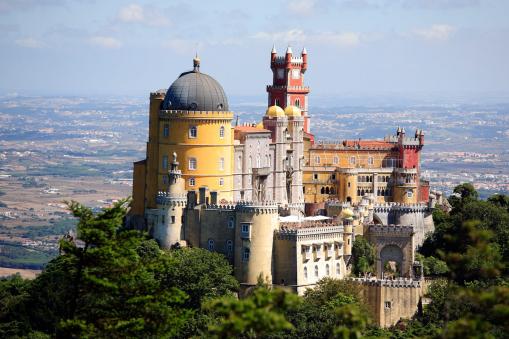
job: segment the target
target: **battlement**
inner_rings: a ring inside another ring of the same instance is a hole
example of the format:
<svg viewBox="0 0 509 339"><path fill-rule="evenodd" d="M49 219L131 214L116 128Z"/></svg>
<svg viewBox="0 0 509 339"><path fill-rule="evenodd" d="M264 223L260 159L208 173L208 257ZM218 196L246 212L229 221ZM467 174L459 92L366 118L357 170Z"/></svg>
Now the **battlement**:
<svg viewBox="0 0 509 339"><path fill-rule="evenodd" d="M379 235L377 236L388 234L396 234L399 236L408 236L413 234L414 232L414 228L413 226L403 225L393 225L395 224L388 225L384 225L374 224L369 226L369 233L375 235Z"/></svg>
<svg viewBox="0 0 509 339"><path fill-rule="evenodd" d="M375 286L397 288L421 288L422 280L415 280L411 278L406 278L384 279L380 279L372 277L364 277L360 278L346 278L348 279L366 286Z"/></svg>
<svg viewBox="0 0 509 339"><path fill-rule="evenodd" d="M164 98L166 94L166 89L159 89L159 90L152 92L150 92L150 99L154 99L156 98L160 99L164 99Z"/></svg>
<svg viewBox="0 0 509 339"><path fill-rule="evenodd" d="M301 236L307 236L305 237L314 236L318 238L322 235L334 233L338 233L338 236L344 232L344 227L336 223L328 222L319 222L306 221L302 222L280 222L280 229L275 231L275 235L280 239L296 239Z"/></svg>
<svg viewBox="0 0 509 339"><path fill-rule="evenodd" d="M229 202L217 204L209 204L205 205L205 209L210 210L237 211L245 213L278 213L278 206L274 201L259 202L241 201L236 202Z"/></svg>
<svg viewBox="0 0 509 339"><path fill-rule="evenodd" d="M295 86L277 85L267 85L266 87L267 91L274 90L281 90L294 91L292 92L299 91L306 92L306 93L310 91L310 88L307 86Z"/></svg>
<svg viewBox="0 0 509 339"><path fill-rule="evenodd" d="M374 205L374 213L387 213L393 211L397 211L401 213L416 213L429 212L430 210L429 205L424 203L410 204L399 203L391 202L386 203Z"/></svg>
<svg viewBox="0 0 509 339"><path fill-rule="evenodd" d="M160 205L181 206L184 207L187 201L187 197L185 193L181 194L170 194L169 192L163 191L159 191L157 194L156 198L156 202L159 206Z"/></svg>
<svg viewBox="0 0 509 339"><path fill-rule="evenodd" d="M227 119L232 120L234 116L234 113L230 111L208 111L174 110L159 110L159 117L165 119L185 118L188 119L203 119L222 120Z"/></svg>

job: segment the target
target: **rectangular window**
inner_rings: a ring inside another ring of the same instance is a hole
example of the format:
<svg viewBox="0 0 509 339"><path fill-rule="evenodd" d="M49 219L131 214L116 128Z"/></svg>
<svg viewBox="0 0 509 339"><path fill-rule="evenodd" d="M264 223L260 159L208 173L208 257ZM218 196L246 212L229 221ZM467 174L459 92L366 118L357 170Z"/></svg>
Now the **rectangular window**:
<svg viewBox="0 0 509 339"><path fill-rule="evenodd" d="M164 137L168 137L169 135L169 124L164 124L163 131L163 135Z"/></svg>
<svg viewBox="0 0 509 339"><path fill-rule="evenodd" d="M189 186L195 186L195 178L190 178L189 181Z"/></svg>
<svg viewBox="0 0 509 339"><path fill-rule="evenodd" d="M197 166L197 162L196 158L189 158L189 167L188 165L189 170L196 170Z"/></svg>
<svg viewBox="0 0 509 339"><path fill-rule="evenodd" d="M162 167L164 170L168 169L168 156L166 155L164 155L162 159Z"/></svg>
<svg viewBox="0 0 509 339"><path fill-rule="evenodd" d="M241 225L241 237L244 238L250 238L250 224L244 223L242 224Z"/></svg>
<svg viewBox="0 0 509 339"><path fill-rule="evenodd" d="M385 309L391 309L391 305L392 306L390 301L385 301L384 305L385 303Z"/></svg>
<svg viewBox="0 0 509 339"><path fill-rule="evenodd" d="M197 127L195 126L190 126L189 131L189 138L196 138L197 136Z"/></svg>
<svg viewBox="0 0 509 339"><path fill-rule="evenodd" d="M168 183L168 177L167 175L163 175L163 176L162 180L164 185L167 185Z"/></svg>
<svg viewBox="0 0 509 339"><path fill-rule="evenodd" d="M175 224L175 220L176 222L175 216L171 216L171 223L174 224Z"/></svg>
<svg viewBox="0 0 509 339"><path fill-rule="evenodd" d="M243 261L249 261L250 253L250 249L248 248L244 248L243 251Z"/></svg>
<svg viewBox="0 0 509 339"><path fill-rule="evenodd" d="M355 164L356 163L356 159L353 155L351 158L350 156L350 164Z"/></svg>
<svg viewBox="0 0 509 339"><path fill-rule="evenodd" d="M412 198L413 196L413 191L407 191L407 196L408 198Z"/></svg>
<svg viewBox="0 0 509 339"><path fill-rule="evenodd" d="M336 164L340 163L339 162L339 159L336 155L333 159L333 163Z"/></svg>
<svg viewBox="0 0 509 339"><path fill-rule="evenodd" d="M368 159L368 163L369 165L373 165L374 164L374 160L373 157L369 157Z"/></svg>
<svg viewBox="0 0 509 339"><path fill-rule="evenodd" d="M220 171L224 170L225 160L222 156L219 160L219 170L222 170Z"/></svg>
<svg viewBox="0 0 509 339"><path fill-rule="evenodd" d="M314 175L313 173L313 178L314 180L318 180L318 175L316 172Z"/></svg>
<svg viewBox="0 0 509 339"><path fill-rule="evenodd" d="M320 160L321 160L319 156L316 156L315 159L315 164L320 164Z"/></svg>

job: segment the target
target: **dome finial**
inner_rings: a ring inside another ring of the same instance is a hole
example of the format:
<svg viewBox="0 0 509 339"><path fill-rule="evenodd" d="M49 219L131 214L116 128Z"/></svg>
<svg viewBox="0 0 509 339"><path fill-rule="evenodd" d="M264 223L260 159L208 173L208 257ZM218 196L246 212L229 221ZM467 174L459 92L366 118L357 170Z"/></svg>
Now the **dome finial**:
<svg viewBox="0 0 509 339"><path fill-rule="evenodd" d="M200 57L199 59L198 54L197 51L193 60L193 71L198 72L199 72L200 64Z"/></svg>

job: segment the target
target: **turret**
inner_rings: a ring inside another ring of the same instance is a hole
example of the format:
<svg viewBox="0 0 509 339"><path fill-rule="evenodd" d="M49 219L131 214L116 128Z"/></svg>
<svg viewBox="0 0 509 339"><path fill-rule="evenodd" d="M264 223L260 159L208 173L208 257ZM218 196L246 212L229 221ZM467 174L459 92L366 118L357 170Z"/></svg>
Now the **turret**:
<svg viewBox="0 0 509 339"><path fill-rule="evenodd" d="M301 70L302 73L304 74L307 69L307 51L305 47L304 47L301 54L303 62Z"/></svg>
<svg viewBox="0 0 509 339"><path fill-rule="evenodd" d="M286 65L286 69L291 69L292 52L292 50L290 46L289 45L286 51L285 59Z"/></svg>
<svg viewBox="0 0 509 339"><path fill-rule="evenodd" d="M168 175L168 180L169 184L166 192L159 192L156 199L158 215L154 221L153 230L153 236L158 242L162 248L169 248L173 245L181 242L182 219L183 211L186 205L187 201L185 189L185 183L181 172L178 168L177 154L173 152L173 158Z"/></svg>
<svg viewBox="0 0 509 339"><path fill-rule="evenodd" d="M275 46L274 44L271 51L271 61L272 65L274 63L276 59L277 53Z"/></svg>

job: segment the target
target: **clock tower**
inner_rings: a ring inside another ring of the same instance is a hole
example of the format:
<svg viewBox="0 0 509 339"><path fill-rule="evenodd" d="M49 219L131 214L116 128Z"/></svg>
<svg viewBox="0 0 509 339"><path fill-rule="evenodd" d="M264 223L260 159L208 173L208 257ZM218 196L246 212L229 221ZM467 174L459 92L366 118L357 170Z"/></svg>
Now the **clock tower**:
<svg viewBox="0 0 509 339"><path fill-rule="evenodd" d="M299 57L294 56L291 47L287 48L285 55L278 56L274 46L271 52L271 69L273 73L273 84L267 86L268 98L268 107L275 105L284 109L288 106L295 106L300 109L304 118L304 131L310 134L310 123L308 115L308 99L309 87L304 86L304 74L307 68L307 52L304 47Z"/></svg>

